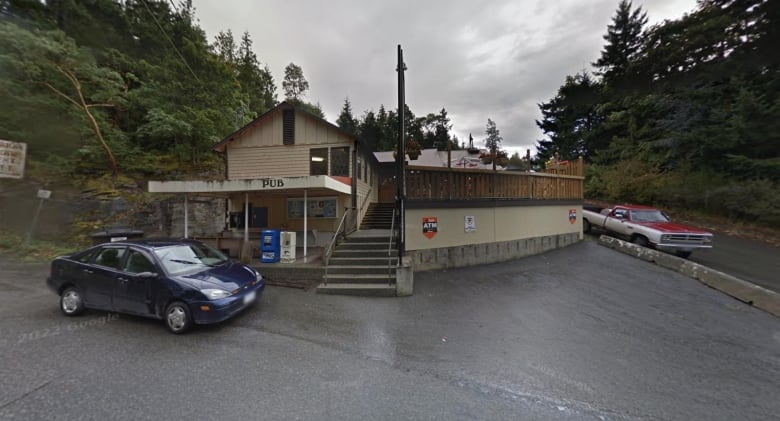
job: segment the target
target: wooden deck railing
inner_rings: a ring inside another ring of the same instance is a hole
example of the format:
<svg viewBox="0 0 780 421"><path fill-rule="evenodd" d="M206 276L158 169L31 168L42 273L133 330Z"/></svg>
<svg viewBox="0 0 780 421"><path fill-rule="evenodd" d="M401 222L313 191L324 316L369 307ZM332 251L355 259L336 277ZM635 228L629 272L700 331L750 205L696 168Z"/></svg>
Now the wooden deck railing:
<svg viewBox="0 0 780 421"><path fill-rule="evenodd" d="M549 168L542 173L444 168L413 166L406 166L406 198L412 200L459 200L482 199L542 199L546 200L583 199L583 168L581 159L575 162Z"/></svg>

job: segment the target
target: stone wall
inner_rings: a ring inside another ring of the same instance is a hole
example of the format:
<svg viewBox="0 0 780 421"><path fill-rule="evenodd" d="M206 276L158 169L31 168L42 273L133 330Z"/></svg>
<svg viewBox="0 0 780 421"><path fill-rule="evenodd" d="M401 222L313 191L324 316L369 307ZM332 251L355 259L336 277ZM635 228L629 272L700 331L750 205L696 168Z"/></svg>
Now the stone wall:
<svg viewBox="0 0 780 421"><path fill-rule="evenodd" d="M32 233L32 238L42 240L67 241L75 235L117 228L126 228L143 231L146 237L184 237L184 196L147 195L140 187L124 189L117 197L108 197L92 191L80 191L65 187L43 187L29 182L13 180L0 180L0 228L25 235L32 229L36 213L39 217ZM189 236L208 236L223 231L225 226L225 200L211 197L190 197L188 205L189 213ZM37 191L42 188L52 191L51 197L42 201L37 198Z"/></svg>

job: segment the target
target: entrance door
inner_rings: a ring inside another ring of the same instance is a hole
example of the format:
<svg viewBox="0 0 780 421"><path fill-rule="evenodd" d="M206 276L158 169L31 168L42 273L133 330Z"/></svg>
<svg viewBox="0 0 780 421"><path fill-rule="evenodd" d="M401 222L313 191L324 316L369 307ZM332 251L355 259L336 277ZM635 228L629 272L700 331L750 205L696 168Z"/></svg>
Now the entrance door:
<svg viewBox="0 0 780 421"><path fill-rule="evenodd" d="M268 207L253 207L251 211L250 220L250 228L264 228L268 227Z"/></svg>
<svg viewBox="0 0 780 421"><path fill-rule="evenodd" d="M395 203L395 197L397 186L394 180L390 180L381 185L379 189L379 203Z"/></svg>

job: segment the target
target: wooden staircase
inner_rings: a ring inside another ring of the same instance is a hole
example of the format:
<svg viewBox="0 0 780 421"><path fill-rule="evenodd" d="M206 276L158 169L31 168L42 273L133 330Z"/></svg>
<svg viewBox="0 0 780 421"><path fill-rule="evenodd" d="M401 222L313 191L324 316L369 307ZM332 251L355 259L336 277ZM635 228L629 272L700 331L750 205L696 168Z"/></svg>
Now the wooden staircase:
<svg viewBox="0 0 780 421"><path fill-rule="evenodd" d="M341 243L337 245L326 265L326 273L322 282L317 288L318 293L347 295L396 296L396 286L397 248L395 242L390 244L391 231L388 224L388 229L370 229L357 231L351 234ZM390 216L392 222L392 212Z"/></svg>
<svg viewBox="0 0 780 421"><path fill-rule="evenodd" d="M368 230L375 229L390 230L391 226L395 207L394 203L371 203L362 221L361 220L360 230Z"/></svg>

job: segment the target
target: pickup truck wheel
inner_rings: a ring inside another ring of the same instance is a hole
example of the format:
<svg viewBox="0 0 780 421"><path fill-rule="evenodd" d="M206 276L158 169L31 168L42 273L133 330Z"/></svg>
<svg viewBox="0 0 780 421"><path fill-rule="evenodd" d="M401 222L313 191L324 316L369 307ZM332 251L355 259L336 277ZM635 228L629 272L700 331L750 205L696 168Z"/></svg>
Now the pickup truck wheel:
<svg viewBox="0 0 780 421"><path fill-rule="evenodd" d="M637 235L638 236L633 237L631 242L639 246L644 247L648 247L649 243L649 242L646 237Z"/></svg>
<svg viewBox="0 0 780 421"><path fill-rule="evenodd" d="M591 225L587 219L583 219L583 231L584 233L588 233L591 232Z"/></svg>
<svg viewBox="0 0 780 421"><path fill-rule="evenodd" d="M676 250L675 255L682 258L687 258L691 255L691 251L677 251Z"/></svg>

